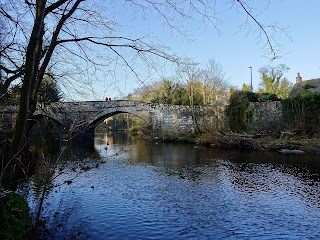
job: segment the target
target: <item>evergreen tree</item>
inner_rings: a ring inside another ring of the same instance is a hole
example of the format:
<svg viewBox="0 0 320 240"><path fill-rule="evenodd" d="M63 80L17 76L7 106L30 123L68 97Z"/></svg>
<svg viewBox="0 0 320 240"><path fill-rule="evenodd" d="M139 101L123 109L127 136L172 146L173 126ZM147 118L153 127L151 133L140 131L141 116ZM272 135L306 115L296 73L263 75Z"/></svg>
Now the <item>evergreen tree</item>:
<svg viewBox="0 0 320 240"><path fill-rule="evenodd" d="M61 100L62 98L62 93L57 83L52 77L48 76L46 76L41 84L38 97L38 102L48 104L48 103L57 102ZM8 96L8 103L14 105L19 104L21 92L21 84L18 84L13 86L9 89Z"/></svg>
<svg viewBox="0 0 320 240"><path fill-rule="evenodd" d="M244 83L242 87L242 91L249 91L247 85Z"/></svg>

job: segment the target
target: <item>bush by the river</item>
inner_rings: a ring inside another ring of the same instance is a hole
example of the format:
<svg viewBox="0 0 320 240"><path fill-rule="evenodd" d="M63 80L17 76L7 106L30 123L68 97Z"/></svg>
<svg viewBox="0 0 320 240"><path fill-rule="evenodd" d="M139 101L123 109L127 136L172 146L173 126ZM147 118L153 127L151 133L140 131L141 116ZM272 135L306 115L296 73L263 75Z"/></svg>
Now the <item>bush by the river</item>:
<svg viewBox="0 0 320 240"><path fill-rule="evenodd" d="M299 94L293 98L289 98L282 101L282 108L285 120L289 127L289 128L302 130L308 135L313 135L320 132L320 127L319 129L320 123L320 94L316 92L311 92L305 89L305 91Z"/></svg>
<svg viewBox="0 0 320 240"><path fill-rule="evenodd" d="M25 239L30 232L31 226L31 220L29 214L29 208L27 203L23 197L17 194L13 193L6 193L1 190L0 193L1 194L0 199L1 200L0 205L0 239L9 240L20 240Z"/></svg>

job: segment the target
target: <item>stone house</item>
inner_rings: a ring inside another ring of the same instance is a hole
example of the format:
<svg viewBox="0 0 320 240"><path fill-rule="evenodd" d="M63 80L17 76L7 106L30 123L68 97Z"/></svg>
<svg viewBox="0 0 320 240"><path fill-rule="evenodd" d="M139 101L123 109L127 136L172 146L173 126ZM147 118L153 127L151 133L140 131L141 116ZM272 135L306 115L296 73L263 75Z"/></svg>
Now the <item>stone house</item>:
<svg viewBox="0 0 320 240"><path fill-rule="evenodd" d="M320 93L320 78L316 79L314 79L302 81L302 78L298 72L296 79L296 83L293 88L290 94L289 95L290 98L294 97L301 93L305 88L305 87L307 84L311 87L307 88L312 92L316 92Z"/></svg>

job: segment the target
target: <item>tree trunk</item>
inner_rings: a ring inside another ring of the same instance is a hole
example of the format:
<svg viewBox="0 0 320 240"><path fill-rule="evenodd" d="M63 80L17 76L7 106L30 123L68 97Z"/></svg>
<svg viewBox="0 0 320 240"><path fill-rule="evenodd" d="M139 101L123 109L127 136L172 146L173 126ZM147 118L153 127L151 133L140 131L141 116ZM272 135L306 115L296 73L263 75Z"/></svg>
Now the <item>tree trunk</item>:
<svg viewBox="0 0 320 240"><path fill-rule="evenodd" d="M15 174L15 166L16 166L18 157L21 151L25 144L27 127L29 112L29 100L30 94L32 90L32 85L36 77L36 72L38 68L38 58L37 53L42 49L39 49L42 38L44 20L46 0L38 0L36 3L36 14L33 28L27 49L23 83L21 90L20 106L17 117L16 124L14 130L10 149L5 158L1 175L1 186L4 187L11 188L14 182Z"/></svg>
<svg viewBox="0 0 320 240"><path fill-rule="evenodd" d="M193 83L189 84L189 104L191 111L192 121L194 126L195 132L196 134L200 134L201 132L198 125L196 117L194 111L193 93L193 86L190 85Z"/></svg>

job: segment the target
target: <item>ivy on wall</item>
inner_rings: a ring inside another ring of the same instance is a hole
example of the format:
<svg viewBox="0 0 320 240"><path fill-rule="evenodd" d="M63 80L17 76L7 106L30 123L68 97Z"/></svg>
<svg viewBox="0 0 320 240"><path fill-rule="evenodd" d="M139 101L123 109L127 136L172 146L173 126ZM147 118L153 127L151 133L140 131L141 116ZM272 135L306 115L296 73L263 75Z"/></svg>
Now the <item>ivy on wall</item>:
<svg viewBox="0 0 320 240"><path fill-rule="evenodd" d="M233 131L239 132L240 131L246 131L248 124L252 122L253 118L253 110L249 110L249 102L255 102L274 101L278 101L279 99L275 94L263 93L255 93L248 91L236 91L232 93L230 99L230 103L226 109L226 114L228 121L229 128Z"/></svg>

